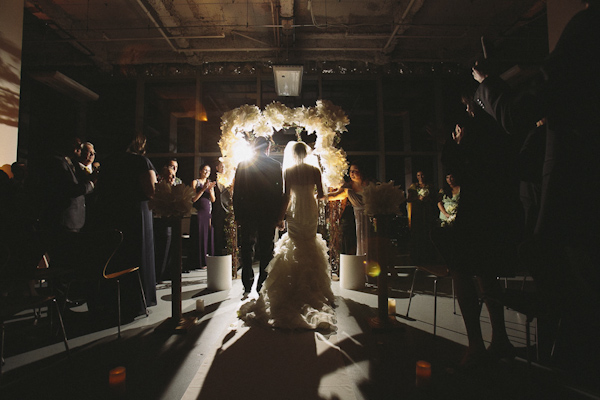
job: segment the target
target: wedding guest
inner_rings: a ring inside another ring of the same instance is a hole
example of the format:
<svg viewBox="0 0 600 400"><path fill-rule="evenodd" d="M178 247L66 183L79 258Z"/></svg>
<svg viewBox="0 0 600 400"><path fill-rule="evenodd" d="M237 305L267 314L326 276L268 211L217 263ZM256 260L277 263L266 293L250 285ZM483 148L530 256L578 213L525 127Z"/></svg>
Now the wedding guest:
<svg viewBox="0 0 600 400"><path fill-rule="evenodd" d="M231 203L231 195L230 188L225 187L223 184L218 182L217 176L215 178L216 184L214 189L215 191L215 201L212 208L211 220L214 231L214 255L218 256L227 254L227 239L225 233L225 221L229 207ZM216 161L214 168L217 174L221 174L224 172L222 161Z"/></svg>
<svg viewBox="0 0 600 400"><path fill-rule="evenodd" d="M157 283L162 283L165 278L169 276L168 272L170 263L171 252L172 234L173 230L169 220L162 218L154 218L153 222L155 253L155 257L156 279ZM175 186L175 170L171 165L167 164L163 166L163 167L159 176L159 182L164 182L171 186Z"/></svg>
<svg viewBox="0 0 600 400"><path fill-rule="evenodd" d="M95 163L96 154L95 149L93 144L89 142L85 142L82 146L82 149L80 154L80 158L78 164L81 169L85 171L88 175L92 175L99 167L99 163Z"/></svg>
<svg viewBox="0 0 600 400"><path fill-rule="evenodd" d="M206 255L214 255L213 246L213 230L211 222L211 210L216 199L215 194L215 188L216 182L210 180L211 166L206 163L200 166L199 171L199 178L192 181L192 187L196 193L192 199L194 203L197 213L198 253L199 268L205 269L207 265L206 260Z"/></svg>
<svg viewBox="0 0 600 400"><path fill-rule="evenodd" d="M68 139L59 143L55 153L47 159L43 169L40 173L41 179L41 185L44 190L45 196L41 218L43 228L51 235L58 232L78 232L83 226L85 222L85 195L91 192L94 188L94 183L79 176L72 160L77 160L81 154L81 142L77 139Z"/></svg>
<svg viewBox="0 0 600 400"><path fill-rule="evenodd" d="M77 171L79 180L89 180L96 184L99 168L99 163L95 162L96 154L95 149L93 144L89 142L82 143L81 151L76 170ZM95 191L85 194L86 220L89 220L95 206L96 200L96 195Z"/></svg>
<svg viewBox="0 0 600 400"><path fill-rule="evenodd" d="M461 188L453 174L450 173L446 175L443 189L440 190L440 198L437 204L439 211L440 226L447 226L452 225L459 207L460 195L460 190Z"/></svg>
<svg viewBox="0 0 600 400"><path fill-rule="evenodd" d="M173 186L175 186L176 178L176 173L174 168L168 165L165 165L161 170L160 174L158 177L158 181L160 182L165 181L168 185Z"/></svg>
<svg viewBox="0 0 600 400"><path fill-rule="evenodd" d="M177 177L178 167L178 162L176 158L171 158L167 163L168 167L173 170L174 176L173 185L179 185L183 183L181 179Z"/></svg>
<svg viewBox="0 0 600 400"><path fill-rule="evenodd" d="M242 282L244 286L244 297L250 293L254 280L254 272L252 268L254 245L258 245L256 251L259 257L259 275L256 288L259 293L267 276L266 268L273 257L275 230L277 226L283 228L283 221L279 219L283 202L283 181L281 164L268 156L271 144L270 140L264 137L257 137L252 144L256 155L250 160L241 162L236 170L233 195L233 201L235 216L240 229L242 276Z"/></svg>
<svg viewBox="0 0 600 400"><path fill-rule="evenodd" d="M585 8L574 16L565 27L554 49L541 66L541 81L527 90L512 90L499 78L478 65L473 68L473 77L479 84L475 98L480 106L500 123L509 134L531 129L545 116L546 136L545 158L543 165L540 209L532 241L523 243L520 252L536 283L537 293L552 312L562 319L561 328L562 346L557 346L559 357L579 369L600 371L598 352L590 352L590 348L594 348L600 328L600 314L595 304L599 302L598 287L600 283L600 253L597 246L600 235L599 213L589 212L589 199L587 195L579 195L583 187L586 194L600 191L600 173L598 131L600 124L600 99L597 75L600 68L600 58L598 54L600 47L600 3L596 0L583 2Z"/></svg>
<svg viewBox="0 0 600 400"><path fill-rule="evenodd" d="M146 137L137 134L126 149L105 161L98 183L97 227L103 229L117 229L123 232L123 242L111 261L114 265L127 266L139 266L147 305L157 305L153 224L152 212L148 207L148 202L154 195L157 178L155 168L149 159L145 157L146 147ZM134 274L129 274L122 280L123 315L132 318L145 313L137 279Z"/></svg>
<svg viewBox="0 0 600 400"><path fill-rule="evenodd" d="M342 211L340 217L339 223L341 234L341 239L340 254L344 254L355 255L356 253L357 242L356 231L356 224L354 211L351 202L346 198L341 200Z"/></svg>
<svg viewBox="0 0 600 400"><path fill-rule="evenodd" d="M407 192L407 198L411 239L410 248L410 255L413 262L417 263L431 261L431 255L433 254L430 237L430 233L433 222L432 193L433 188L426 181L425 173L419 170L416 175L417 182L412 183Z"/></svg>
<svg viewBox="0 0 600 400"><path fill-rule="evenodd" d="M369 222L368 217L364 211L363 190L371 181L365 177L363 170L357 161L350 163L349 170L350 182L345 183L342 187L328 194L328 201L348 199L353 206L356 228L356 238L357 242L356 251L356 255L363 255L367 253L368 249L368 242Z"/></svg>
<svg viewBox="0 0 600 400"><path fill-rule="evenodd" d="M467 116L455 128L450 141L443 147L442 160L445 167L460 174L460 187L451 175L447 176L446 200L440 204L440 218L446 227L432 230L432 239L446 262L454 283L455 291L467 333L468 349L460 365L467 368L476 368L503 358L514 358L515 352L506 332L503 305L493 300L499 298L502 289L497 276L512 276L518 267L517 246L521 239L523 222L518 193L518 176L515 168L518 151L511 138L499 129L495 121L473 107L472 101L466 101ZM491 345L486 349L480 325L480 293L483 294L492 329ZM456 214L448 212L449 205L460 196Z"/></svg>

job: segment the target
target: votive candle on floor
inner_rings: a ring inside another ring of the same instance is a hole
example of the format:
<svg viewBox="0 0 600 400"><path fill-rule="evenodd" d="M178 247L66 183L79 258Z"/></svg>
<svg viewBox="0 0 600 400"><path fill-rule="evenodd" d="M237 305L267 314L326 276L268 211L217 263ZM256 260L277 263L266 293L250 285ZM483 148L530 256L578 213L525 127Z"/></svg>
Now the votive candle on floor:
<svg viewBox="0 0 600 400"><path fill-rule="evenodd" d="M124 393L126 388L126 367L120 366L109 371L109 384L110 388L119 393Z"/></svg>
<svg viewBox="0 0 600 400"><path fill-rule="evenodd" d="M388 299L388 315L396 316L396 299Z"/></svg>
<svg viewBox="0 0 600 400"><path fill-rule="evenodd" d="M428 385L431 379L431 364L426 361L421 360L416 362L416 386L419 387L423 386Z"/></svg>
<svg viewBox="0 0 600 400"><path fill-rule="evenodd" d="M196 302L196 311L199 312L204 312L205 309L204 304L204 300L202 299L197 299Z"/></svg>

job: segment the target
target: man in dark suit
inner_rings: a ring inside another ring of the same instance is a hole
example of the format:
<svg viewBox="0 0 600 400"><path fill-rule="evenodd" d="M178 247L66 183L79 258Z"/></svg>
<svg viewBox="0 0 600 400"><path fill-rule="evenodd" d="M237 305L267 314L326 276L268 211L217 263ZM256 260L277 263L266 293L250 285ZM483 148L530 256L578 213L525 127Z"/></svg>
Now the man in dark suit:
<svg viewBox="0 0 600 400"><path fill-rule="evenodd" d="M266 137L257 137L253 143L256 154L251 160L242 162L238 166L235 176L233 196L234 213L240 228L242 275L245 296L251 291L254 278L254 273L252 268L253 256L253 250L256 244L259 257L259 276L257 284L257 291L259 292L267 276L266 268L273 256L275 230L276 226L282 225L281 212L283 193L282 170L281 164L269 157L270 143Z"/></svg>
<svg viewBox="0 0 600 400"><path fill-rule="evenodd" d="M600 0L584 1L585 9L574 16L566 26L554 49L542 65L542 82L527 91L513 91L500 78L492 76L476 66L473 70L473 77L480 83L475 99L482 108L496 119L508 133L513 133L534 128L537 121L543 117L546 128L545 157L541 166L542 178L540 209L533 238L521 246L521 255L533 276L539 296L562 319L560 337L562 343L557 352L573 367L577 366L578 370L600 371L598 351L590 352L595 346L600 328L600 313L598 309L600 278L598 241L600 237L600 215L593 208L590 194L600 192L599 132L600 120L600 88L597 76L600 65ZM594 369L582 366L587 361L594 365Z"/></svg>
<svg viewBox="0 0 600 400"><path fill-rule="evenodd" d="M47 161L42 174L42 186L46 189L42 218L43 227L49 232L78 232L83 226L85 222L85 195L91 192L95 186L91 180L84 179L72 161L78 159L81 153L81 142L77 140L69 140L53 155Z"/></svg>

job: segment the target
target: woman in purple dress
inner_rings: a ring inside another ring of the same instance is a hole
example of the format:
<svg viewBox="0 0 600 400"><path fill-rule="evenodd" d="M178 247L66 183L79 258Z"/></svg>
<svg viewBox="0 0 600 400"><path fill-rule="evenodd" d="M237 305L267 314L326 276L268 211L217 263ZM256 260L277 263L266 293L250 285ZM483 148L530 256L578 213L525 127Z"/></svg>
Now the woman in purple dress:
<svg viewBox="0 0 600 400"><path fill-rule="evenodd" d="M192 187L196 193L193 198L194 206L197 210L198 234L198 243L199 265L202 269L206 267L206 255L213 255L213 244L211 220L211 208L216 199L214 189L216 183L209 180L211 169L209 164L204 163L199 170L199 178L192 182Z"/></svg>

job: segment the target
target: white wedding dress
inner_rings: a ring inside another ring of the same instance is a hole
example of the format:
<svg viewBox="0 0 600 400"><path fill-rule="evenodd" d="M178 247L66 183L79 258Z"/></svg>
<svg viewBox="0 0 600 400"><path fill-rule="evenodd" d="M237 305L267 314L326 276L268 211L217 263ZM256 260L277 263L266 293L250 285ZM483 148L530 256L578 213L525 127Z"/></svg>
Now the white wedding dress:
<svg viewBox="0 0 600 400"><path fill-rule="evenodd" d="M290 184L291 179L286 179L290 196L286 217L288 230L275 245L274 256L267 268L268 275L257 300L252 300L242 305L238 313L239 318L248 323L253 322L269 326L286 329L315 329L321 331L334 331L336 322L334 310L334 296L331 289L331 280L329 276L328 251L327 244L317 232L318 208L315 196L314 167L306 164L301 164L286 170L286 176L294 174L294 183Z"/></svg>

